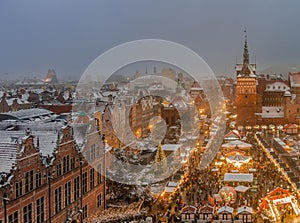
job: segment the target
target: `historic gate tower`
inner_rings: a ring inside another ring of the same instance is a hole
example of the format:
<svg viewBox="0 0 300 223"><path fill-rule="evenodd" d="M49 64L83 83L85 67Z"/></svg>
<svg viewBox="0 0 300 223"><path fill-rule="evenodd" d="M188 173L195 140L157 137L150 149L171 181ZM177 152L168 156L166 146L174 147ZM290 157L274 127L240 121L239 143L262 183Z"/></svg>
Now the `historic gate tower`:
<svg viewBox="0 0 300 223"><path fill-rule="evenodd" d="M256 64L249 64L249 56L247 40L247 36L246 34L245 39L243 58L243 64L236 64L236 94L236 99L237 121L237 126L255 125L256 121L255 113L256 113L257 92L256 83Z"/></svg>

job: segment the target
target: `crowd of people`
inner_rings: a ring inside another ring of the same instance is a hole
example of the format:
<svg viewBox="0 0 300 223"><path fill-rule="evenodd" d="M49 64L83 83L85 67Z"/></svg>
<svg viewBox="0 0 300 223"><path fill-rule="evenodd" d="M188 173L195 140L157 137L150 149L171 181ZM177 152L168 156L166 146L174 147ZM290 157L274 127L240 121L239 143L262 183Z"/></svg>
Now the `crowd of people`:
<svg viewBox="0 0 300 223"><path fill-rule="evenodd" d="M216 211L220 206L228 205L237 210L237 208L245 205L253 208L255 216L261 200L270 192L279 187L289 189L291 187L278 168L257 143L253 133L247 134L247 142L253 145L252 146L247 153L252 157L251 162L243 164L240 167L241 172L248 172L251 168L254 178L253 182L239 183L227 183L223 182L224 173L229 172L233 168L232 165L223 160L223 165L217 167L213 164L220 159L221 152L212 163L211 166L203 170L199 170L199 163L201 159L201 152L194 153L185 167L185 173L182 178L181 183L175 191L170 195L163 198L159 198L156 205L157 216L159 217L180 218L180 210L187 205L192 205L199 208L205 205L209 205L214 206ZM230 202L223 200L218 202L215 198L214 195L218 194L221 188L225 186L236 186L239 185L243 185L250 188L244 192L237 192L234 202ZM218 171L211 171L215 169Z"/></svg>

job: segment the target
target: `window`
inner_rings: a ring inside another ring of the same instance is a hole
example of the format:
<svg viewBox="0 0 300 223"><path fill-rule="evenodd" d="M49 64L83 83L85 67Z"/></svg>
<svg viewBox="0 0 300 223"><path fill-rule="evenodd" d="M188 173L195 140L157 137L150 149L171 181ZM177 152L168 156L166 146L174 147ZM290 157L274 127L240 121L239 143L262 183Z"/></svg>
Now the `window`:
<svg viewBox="0 0 300 223"><path fill-rule="evenodd" d="M15 187L16 191L16 198L20 197L21 195L22 197L22 181L18 181L20 182L16 182L16 189Z"/></svg>
<svg viewBox="0 0 300 223"><path fill-rule="evenodd" d="M100 150L101 150L100 146L98 146L96 151L96 155L98 159L100 156Z"/></svg>
<svg viewBox="0 0 300 223"><path fill-rule="evenodd" d="M91 154L91 150L87 148L85 154L86 159L89 161L90 161Z"/></svg>
<svg viewBox="0 0 300 223"><path fill-rule="evenodd" d="M97 208L100 208L101 207L102 199L102 194L99 194L97 197Z"/></svg>
<svg viewBox="0 0 300 223"><path fill-rule="evenodd" d="M63 157L63 173L67 172L66 171L66 157Z"/></svg>
<svg viewBox="0 0 300 223"><path fill-rule="evenodd" d="M36 174L36 188L41 186L41 172L37 173Z"/></svg>
<svg viewBox="0 0 300 223"><path fill-rule="evenodd" d="M65 173L69 171L70 169L69 170L70 157L68 154L67 156L63 157L63 173Z"/></svg>
<svg viewBox="0 0 300 223"><path fill-rule="evenodd" d="M90 169L90 189L91 191L94 187L94 169L92 169L94 168Z"/></svg>
<svg viewBox="0 0 300 223"><path fill-rule="evenodd" d="M79 176L75 178L74 181L74 200L75 200L80 197L80 178Z"/></svg>
<svg viewBox="0 0 300 223"><path fill-rule="evenodd" d="M70 157L71 156L67 155L66 160L66 172L70 171Z"/></svg>
<svg viewBox="0 0 300 223"><path fill-rule="evenodd" d="M63 173L66 173L68 171L67 168L67 161L66 157L63 157Z"/></svg>
<svg viewBox="0 0 300 223"><path fill-rule="evenodd" d="M102 168L100 163L97 167L97 183L98 185L102 183L102 178L101 174Z"/></svg>
<svg viewBox="0 0 300 223"><path fill-rule="evenodd" d="M62 196L62 190L60 186L59 188L55 189L55 213L58 213L62 208L62 202L61 204Z"/></svg>
<svg viewBox="0 0 300 223"><path fill-rule="evenodd" d="M88 216L87 209L87 205L86 205L84 206L83 207L83 219L86 219Z"/></svg>
<svg viewBox="0 0 300 223"><path fill-rule="evenodd" d="M44 197L40 197L42 198L36 200L36 223L43 223L45 221L44 218Z"/></svg>
<svg viewBox="0 0 300 223"><path fill-rule="evenodd" d="M62 175L61 164L62 163L58 163L56 167L56 171L57 177L61 176Z"/></svg>
<svg viewBox="0 0 300 223"><path fill-rule="evenodd" d="M75 157L72 157L71 160L71 169L75 169Z"/></svg>
<svg viewBox="0 0 300 223"><path fill-rule="evenodd" d="M82 193L84 194L87 193L87 185L88 181L87 183L88 178L87 180L88 176L87 172L86 172L84 173L83 174L82 180L83 182L82 183L83 189Z"/></svg>
<svg viewBox="0 0 300 223"><path fill-rule="evenodd" d="M68 206L71 202L71 181L69 181L69 182L65 184L65 206Z"/></svg>
<svg viewBox="0 0 300 223"><path fill-rule="evenodd" d="M96 154L96 150L95 145L94 143L91 147L91 159L92 161L95 160Z"/></svg>
<svg viewBox="0 0 300 223"><path fill-rule="evenodd" d="M27 193L32 190L33 190L33 181L34 175L33 177L34 173L33 175L33 170L32 170L28 172L26 172L25 177L25 193Z"/></svg>
<svg viewBox="0 0 300 223"><path fill-rule="evenodd" d="M8 223L18 223L18 211L14 212L13 214L9 215L8 219Z"/></svg>
<svg viewBox="0 0 300 223"><path fill-rule="evenodd" d="M26 206L23 208L23 223L32 223L32 204L30 204Z"/></svg>

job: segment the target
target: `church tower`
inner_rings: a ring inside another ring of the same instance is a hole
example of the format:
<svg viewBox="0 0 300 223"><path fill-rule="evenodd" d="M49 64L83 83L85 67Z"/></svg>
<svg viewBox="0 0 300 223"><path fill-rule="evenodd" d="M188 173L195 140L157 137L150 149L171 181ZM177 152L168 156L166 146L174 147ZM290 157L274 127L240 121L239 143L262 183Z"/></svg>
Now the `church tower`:
<svg viewBox="0 0 300 223"><path fill-rule="evenodd" d="M236 64L236 94L236 98L237 122L237 126L256 125L256 119L255 115L256 111L257 96L256 79L256 64L249 64L249 55L248 48L247 35L245 35L245 40L243 58L243 64Z"/></svg>

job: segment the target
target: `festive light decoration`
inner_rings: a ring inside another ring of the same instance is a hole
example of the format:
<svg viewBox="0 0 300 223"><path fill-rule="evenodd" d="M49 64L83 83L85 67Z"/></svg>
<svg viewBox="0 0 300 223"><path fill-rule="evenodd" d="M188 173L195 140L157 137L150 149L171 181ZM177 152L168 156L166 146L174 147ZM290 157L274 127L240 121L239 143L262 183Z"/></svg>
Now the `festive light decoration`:
<svg viewBox="0 0 300 223"><path fill-rule="evenodd" d="M219 192L219 194L221 197L223 201L225 201L226 204L233 203L235 202L236 198L236 190L235 192L234 188L228 186L224 186L226 187L221 188Z"/></svg>

